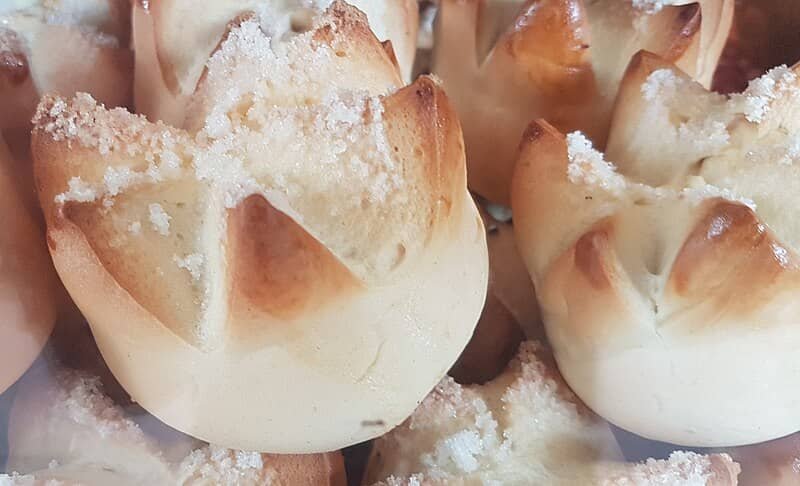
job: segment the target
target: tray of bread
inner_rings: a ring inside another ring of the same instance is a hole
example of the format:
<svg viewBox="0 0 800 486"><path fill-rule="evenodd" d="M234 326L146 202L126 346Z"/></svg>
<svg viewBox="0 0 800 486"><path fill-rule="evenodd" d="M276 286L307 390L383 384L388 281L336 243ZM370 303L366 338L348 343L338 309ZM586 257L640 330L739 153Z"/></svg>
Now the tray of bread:
<svg viewBox="0 0 800 486"><path fill-rule="evenodd" d="M5 486L449 486L800 486L800 238L800 213L800 2L771 0L0 0L0 416L0 485Z"/></svg>

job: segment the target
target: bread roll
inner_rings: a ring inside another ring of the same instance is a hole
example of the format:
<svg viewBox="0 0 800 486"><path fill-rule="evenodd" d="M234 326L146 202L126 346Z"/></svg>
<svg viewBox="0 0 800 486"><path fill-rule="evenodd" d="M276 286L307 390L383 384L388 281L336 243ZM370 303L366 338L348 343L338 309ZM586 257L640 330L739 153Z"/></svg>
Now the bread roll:
<svg viewBox="0 0 800 486"><path fill-rule="evenodd" d="M194 91L208 58L220 41L228 23L245 11L257 12L265 32L278 39L311 28L311 18L330 4L333 0L319 0L312 2L301 0L242 0L222 2L213 0L161 0L156 2L134 1L133 24L133 42L136 53L135 102L137 110L152 120L160 120L179 127L184 121L186 104ZM405 82L409 81L415 52L418 23L417 3L413 0L351 0L351 4L360 9L367 15L371 29L381 41L389 40Z"/></svg>
<svg viewBox="0 0 800 486"><path fill-rule="evenodd" d="M22 128L28 129L40 95L47 92L57 92L69 97L79 90L89 92L102 102L112 106L124 105L130 101L132 84L129 80L132 73L133 61L131 53L126 49L129 33L129 9L127 0L83 0L79 2L67 0L9 0L0 4L0 107L0 129Z"/></svg>
<svg viewBox="0 0 800 486"><path fill-rule="evenodd" d="M522 147L513 183L514 227L521 252L534 281L550 343L566 381L592 410L619 426L647 438L691 446L732 446L770 440L800 429L796 406L800 393L793 385L800 377L800 367L794 365L800 335L797 331L798 295L797 219L793 209L800 179L796 141L799 132L800 86L795 68L778 67L752 83L745 92L729 98L707 91L670 63L649 53L636 55L623 80L612 123L606 159L579 132L565 136L542 120L531 124Z"/></svg>
<svg viewBox="0 0 800 486"><path fill-rule="evenodd" d="M447 378L426 398L414 414L401 426L376 441L364 483L396 486L429 485L480 485L484 484L521 485L602 485L612 486L635 485L735 485L739 467L727 455L702 456L694 453L674 452L668 461L649 460L642 464L625 463L607 424L585 409L562 381L540 346L529 341L522 344L518 355L498 378L482 386L461 386Z"/></svg>
<svg viewBox="0 0 800 486"><path fill-rule="evenodd" d="M50 335L56 318L57 282L41 231L30 208L25 205L11 169L13 162L2 137L0 137L0 218L5 228L0 234L0 338L0 394L20 377L36 358Z"/></svg>
<svg viewBox="0 0 800 486"><path fill-rule="evenodd" d="M23 380L14 401L9 420L9 454L6 469L13 472L5 479L0 474L0 484L53 484L46 482L55 480L60 485L104 486L111 485L129 486L149 484L156 485L208 486L215 485L258 486L266 484L322 486L342 486L346 485L341 454L337 453L302 456L274 456L226 449L201 443L151 420L148 416L130 417L103 393L103 386L99 379L88 374L55 365L50 367L42 366Z"/></svg>
<svg viewBox="0 0 800 486"><path fill-rule="evenodd" d="M428 77L398 91L399 75L360 11L337 1L309 30L274 45L256 21L245 19L232 29L212 59L188 111L187 131L152 123L122 110L106 111L85 94L70 100L50 96L39 107L33 144L40 198L47 220L51 254L68 290L89 321L104 358L118 380L139 404L168 424L191 435L226 447L277 453L301 453L333 450L380 435L405 419L448 370L470 338L484 301L488 274L484 227L466 188L463 148L457 118L439 85Z"/></svg>
<svg viewBox="0 0 800 486"><path fill-rule="evenodd" d="M733 0L709 0L698 3L682 2L646 2L626 0L595 1L571 0L441 0L435 33L433 72L443 80L462 120L469 167L469 186L475 191L492 201L508 205L510 180L521 135L531 119L542 116L564 131L581 129L601 146L605 143L610 115L619 82L630 57L640 49L650 49L675 62L705 84L709 83L729 29L733 10ZM665 7L663 3L679 3L687 5Z"/></svg>

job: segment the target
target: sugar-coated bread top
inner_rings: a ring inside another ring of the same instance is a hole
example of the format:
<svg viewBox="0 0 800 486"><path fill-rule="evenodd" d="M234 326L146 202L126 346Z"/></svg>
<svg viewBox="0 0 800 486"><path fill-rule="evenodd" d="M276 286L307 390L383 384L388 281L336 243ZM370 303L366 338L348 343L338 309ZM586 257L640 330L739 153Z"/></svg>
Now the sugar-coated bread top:
<svg viewBox="0 0 800 486"><path fill-rule="evenodd" d="M50 367L42 366L22 381L10 414L8 470L16 472L0 476L0 484L20 486L33 485L77 485L90 486L151 484L188 486L289 484L342 486L344 482L341 456L337 453L303 456L276 456L229 449L206 444L174 431L145 415L129 416L103 392L103 385L97 377L56 365Z"/></svg>
<svg viewBox="0 0 800 486"><path fill-rule="evenodd" d="M479 484L521 484L651 485L735 485L739 467L725 455L705 456L677 451L666 461L650 460L641 464L625 464L608 425L588 411L567 388L540 346L533 342L525 342L505 372L486 385L461 386L447 378L426 398L414 414L402 425L376 441L364 484L400 485Z"/></svg>
<svg viewBox="0 0 800 486"><path fill-rule="evenodd" d="M157 2L140 3L135 6L133 16L133 43L137 54L135 80L135 103L137 111L152 120L161 120L174 125L183 124L186 106L203 73L207 59L218 45L230 22L243 15L252 15L260 20L261 28L273 39L286 38L313 28L313 19L333 4L333 0L316 0L312 2L300 0L248 0L233 2L219 2L211 0L162 0ZM404 82L408 82L414 57L417 25L417 3L413 0L354 0L348 3L364 12L369 23L369 28L380 41L387 42L386 47L391 52L392 64L396 63Z"/></svg>

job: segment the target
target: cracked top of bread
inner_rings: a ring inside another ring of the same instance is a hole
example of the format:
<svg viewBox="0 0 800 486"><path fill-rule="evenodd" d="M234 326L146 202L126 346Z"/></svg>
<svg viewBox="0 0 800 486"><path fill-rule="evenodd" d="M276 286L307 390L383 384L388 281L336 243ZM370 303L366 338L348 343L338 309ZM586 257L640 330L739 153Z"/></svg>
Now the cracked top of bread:
<svg viewBox="0 0 800 486"><path fill-rule="evenodd" d="M544 121L531 123L523 142L512 189L516 234L521 252L535 283L549 337L566 380L588 405L615 424L649 438L691 446L741 445L783 436L800 427L795 412L794 369L784 364L793 360L795 297L800 283L797 264L798 224L792 209L800 179L796 146L800 92L797 68L778 67L753 82L744 92L729 97L710 92L663 58L644 52L634 57L621 84L605 154L596 151L581 133L562 134Z"/></svg>
<svg viewBox="0 0 800 486"><path fill-rule="evenodd" d="M170 425L204 439L230 447L273 452L314 452L334 449L378 435L402 421L451 366L470 337L484 299L488 269L484 228L466 188L463 146L456 117L438 82L425 76L404 89L391 57L369 30L365 15L338 0L304 32L273 39L252 15L241 15L212 56L190 103L184 127L171 127L119 109L107 110L88 96L44 98L36 115L33 148L39 193L47 222L51 253L65 285L89 320L111 371L138 402ZM405 373L412 362L417 372Z"/></svg>

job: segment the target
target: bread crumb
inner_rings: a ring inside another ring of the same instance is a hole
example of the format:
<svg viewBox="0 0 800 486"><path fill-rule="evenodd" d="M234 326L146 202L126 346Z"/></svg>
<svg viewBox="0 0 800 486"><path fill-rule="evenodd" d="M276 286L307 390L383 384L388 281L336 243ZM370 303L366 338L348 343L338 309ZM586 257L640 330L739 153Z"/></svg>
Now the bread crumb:
<svg viewBox="0 0 800 486"><path fill-rule="evenodd" d="M149 219L153 227L153 229L163 236L168 236L170 232L170 224L171 216L166 213L161 205L157 203L152 203L148 205Z"/></svg>

